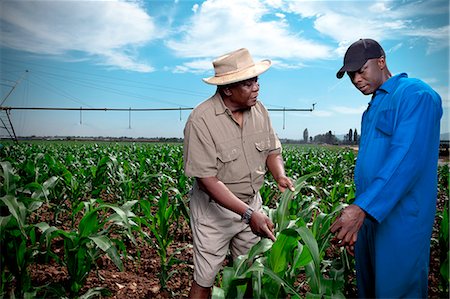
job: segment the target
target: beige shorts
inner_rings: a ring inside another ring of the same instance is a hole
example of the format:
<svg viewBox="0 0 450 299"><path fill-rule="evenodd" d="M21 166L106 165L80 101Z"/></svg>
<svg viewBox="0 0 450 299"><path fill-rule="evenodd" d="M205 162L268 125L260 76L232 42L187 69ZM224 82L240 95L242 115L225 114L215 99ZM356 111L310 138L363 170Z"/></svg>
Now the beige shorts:
<svg viewBox="0 0 450 299"><path fill-rule="evenodd" d="M248 252L250 248L260 240L251 230L249 225L241 221L241 216L219 205L213 200L203 191L199 189L196 182L191 192L190 205L191 226L193 237L194 279L197 284L203 287L209 287L213 286L216 276L222 266L229 249L233 259ZM248 204L257 211L261 211L262 201L259 193L249 200Z"/></svg>

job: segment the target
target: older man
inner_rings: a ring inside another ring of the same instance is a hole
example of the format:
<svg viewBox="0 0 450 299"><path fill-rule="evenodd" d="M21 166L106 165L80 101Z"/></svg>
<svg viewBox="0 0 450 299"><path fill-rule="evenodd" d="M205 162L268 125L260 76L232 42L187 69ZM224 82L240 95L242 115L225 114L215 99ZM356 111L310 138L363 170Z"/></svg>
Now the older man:
<svg viewBox="0 0 450 299"><path fill-rule="evenodd" d="M229 250L234 258L247 252L262 236L275 240L273 233L273 223L261 210L262 203L259 191L264 182L264 177L267 169L271 172L279 187L283 191L287 188L294 189L291 180L285 176L283 161L281 155L281 144L274 132L267 111L258 99L259 86L258 76L269 68L271 63L268 59L255 63L247 49L240 49L220 57L213 61L215 76L202 80L217 87L216 93L193 110L186 124L184 132L184 159L186 175L196 178L191 194L190 202L194 252L194 279L190 294L191 298L208 298L216 276Z"/></svg>

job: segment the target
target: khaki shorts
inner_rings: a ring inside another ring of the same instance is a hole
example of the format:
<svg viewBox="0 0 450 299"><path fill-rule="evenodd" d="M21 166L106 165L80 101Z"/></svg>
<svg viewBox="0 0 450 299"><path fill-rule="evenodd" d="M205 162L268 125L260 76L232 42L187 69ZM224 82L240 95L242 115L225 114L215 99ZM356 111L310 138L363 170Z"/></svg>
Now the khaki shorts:
<svg viewBox="0 0 450 299"><path fill-rule="evenodd" d="M191 227L193 236L194 278L197 284L203 287L212 287L229 249L234 259L248 252L250 248L260 240L251 230L249 225L241 221L241 216L219 205L213 200L203 191L199 189L196 182L191 192L190 207ZM249 200L248 204L257 211L261 211L262 201L259 193Z"/></svg>

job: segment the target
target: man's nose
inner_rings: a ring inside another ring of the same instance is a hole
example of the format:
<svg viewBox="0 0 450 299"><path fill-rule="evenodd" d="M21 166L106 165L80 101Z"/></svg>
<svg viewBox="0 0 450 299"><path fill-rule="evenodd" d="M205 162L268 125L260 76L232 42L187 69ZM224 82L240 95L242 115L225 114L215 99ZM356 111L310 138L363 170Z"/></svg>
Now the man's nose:
<svg viewBox="0 0 450 299"><path fill-rule="evenodd" d="M355 72L352 77L352 79L351 77L353 83L355 84L360 81L361 77L361 75L357 72Z"/></svg>

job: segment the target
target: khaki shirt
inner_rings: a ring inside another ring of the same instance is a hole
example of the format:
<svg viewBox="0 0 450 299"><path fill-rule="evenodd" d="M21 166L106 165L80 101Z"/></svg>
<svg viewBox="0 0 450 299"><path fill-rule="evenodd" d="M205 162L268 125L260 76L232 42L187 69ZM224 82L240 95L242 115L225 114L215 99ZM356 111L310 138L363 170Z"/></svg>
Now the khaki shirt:
<svg viewBox="0 0 450 299"><path fill-rule="evenodd" d="M272 127L267 110L259 101L249 110L244 112L242 129L233 118L231 112L225 105L219 93L216 94L196 107L190 115L184 130L184 167L186 176L199 178L216 177L226 185L232 193L242 200L246 201L257 193L264 182L264 176L267 170L266 161L269 154L281 153L281 144Z"/></svg>

